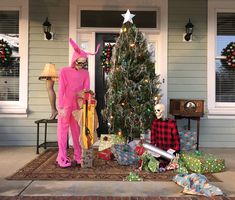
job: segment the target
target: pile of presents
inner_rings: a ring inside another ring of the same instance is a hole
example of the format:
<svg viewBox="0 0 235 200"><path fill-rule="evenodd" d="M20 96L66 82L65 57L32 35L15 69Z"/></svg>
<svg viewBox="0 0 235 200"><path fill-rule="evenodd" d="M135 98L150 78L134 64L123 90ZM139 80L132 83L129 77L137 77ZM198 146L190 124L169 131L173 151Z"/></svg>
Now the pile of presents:
<svg viewBox="0 0 235 200"><path fill-rule="evenodd" d="M202 174L220 172L225 170L225 163L224 159L218 158L214 155L206 153L196 150L196 132L192 132L189 130L184 130L178 131L176 121L172 119L165 119L159 118L156 114L157 118L153 120L151 131L142 135L140 139L127 142L120 132L116 134L102 134L99 141L97 156L99 159L110 160L114 160L121 165L135 165L137 170L142 171L147 171L150 173L163 173L169 170L174 170L177 174L172 180L184 188L183 192L190 194L198 194L207 196L222 195L222 191L218 188L208 183L207 178ZM82 128L83 127L80 141L83 148L82 154L82 167L93 167L93 145L96 140L95 134L96 124L89 122L94 122L96 117L94 112L96 103L92 94L89 93L84 95L86 101L80 102L85 109L82 109L81 113L75 113ZM131 171L129 175L125 180L130 181L139 181L144 180L137 175L139 174ZM89 132L85 130L88 128Z"/></svg>
<svg viewBox="0 0 235 200"><path fill-rule="evenodd" d="M97 156L101 159L108 160L114 160L121 165L136 165L136 171L131 172L126 178L127 181L142 181L143 179L139 175L138 171L147 171L150 173L164 173L165 171L172 170L178 174L173 179L173 181L184 188L183 192L187 194L195 194L207 196L223 195L222 191L217 187L210 184L207 179L203 174L220 172L225 170L225 163L224 159L218 158L214 155L193 149L189 149L188 142L194 140L190 137L194 137L195 133L192 134L188 131L181 131L180 141L184 140L186 146L182 145L182 148L187 148L187 150L181 150L177 153L173 151L166 151L157 147L153 144L147 143L146 140L136 140L126 143L125 139L120 135L116 134L103 134L100 138ZM150 136L144 136L151 141Z"/></svg>
<svg viewBox="0 0 235 200"><path fill-rule="evenodd" d="M163 150L142 140L136 140L132 141L127 144L124 137L120 135L116 134L102 134L100 139L97 156L101 159L108 160L115 160L121 165L136 165L139 170L143 170L151 172L163 172L167 170L174 170L178 173L188 173L192 172L204 174L209 173L213 173L220 172L225 170L225 163L224 159L218 158L214 155L200 151L196 150L184 151L180 151L178 154L171 150L171 152Z"/></svg>

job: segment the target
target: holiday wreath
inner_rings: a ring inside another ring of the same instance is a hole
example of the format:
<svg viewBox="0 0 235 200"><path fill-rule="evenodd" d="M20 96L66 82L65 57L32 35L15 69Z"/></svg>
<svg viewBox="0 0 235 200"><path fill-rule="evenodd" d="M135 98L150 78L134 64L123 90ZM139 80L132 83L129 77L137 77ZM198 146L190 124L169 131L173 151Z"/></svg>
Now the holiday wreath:
<svg viewBox="0 0 235 200"><path fill-rule="evenodd" d="M235 42L231 42L226 46L227 47L223 49L221 53L222 56L225 56L225 59L221 59L221 62L223 66L235 67Z"/></svg>
<svg viewBox="0 0 235 200"><path fill-rule="evenodd" d="M0 67L4 67L8 66L8 65L10 62L10 56L12 55L12 51L11 48L7 42L2 39L0 41Z"/></svg>
<svg viewBox="0 0 235 200"><path fill-rule="evenodd" d="M107 46L106 44L102 52L101 59L101 65L103 68L104 72L108 73L109 72L111 67L111 63L112 51L113 45L111 45L110 42Z"/></svg>

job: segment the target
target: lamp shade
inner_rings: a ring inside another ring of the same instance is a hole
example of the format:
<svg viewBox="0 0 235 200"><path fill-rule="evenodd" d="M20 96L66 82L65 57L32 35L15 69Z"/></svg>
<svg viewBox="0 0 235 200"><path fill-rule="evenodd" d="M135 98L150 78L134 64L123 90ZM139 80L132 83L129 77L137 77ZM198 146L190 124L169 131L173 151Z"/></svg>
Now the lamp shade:
<svg viewBox="0 0 235 200"><path fill-rule="evenodd" d="M59 78L58 77L56 70L55 64L49 63L47 63L44 67L42 74L39 76L39 80L51 80L55 81Z"/></svg>

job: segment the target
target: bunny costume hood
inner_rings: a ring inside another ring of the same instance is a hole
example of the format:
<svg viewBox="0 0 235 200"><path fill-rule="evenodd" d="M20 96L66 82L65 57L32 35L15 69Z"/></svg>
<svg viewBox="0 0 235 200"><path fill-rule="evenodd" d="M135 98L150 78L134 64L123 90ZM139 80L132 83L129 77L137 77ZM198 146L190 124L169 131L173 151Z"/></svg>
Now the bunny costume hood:
<svg viewBox="0 0 235 200"><path fill-rule="evenodd" d="M87 59L88 55L93 55L97 54L98 50L99 50L100 44L98 44L96 49L95 53L92 53L86 52L79 48L79 47L76 42L72 39L70 37L69 41L74 50L72 57L71 64L70 66L73 67L75 67L76 63L75 63L77 59L81 58L81 60L85 61L83 60Z"/></svg>

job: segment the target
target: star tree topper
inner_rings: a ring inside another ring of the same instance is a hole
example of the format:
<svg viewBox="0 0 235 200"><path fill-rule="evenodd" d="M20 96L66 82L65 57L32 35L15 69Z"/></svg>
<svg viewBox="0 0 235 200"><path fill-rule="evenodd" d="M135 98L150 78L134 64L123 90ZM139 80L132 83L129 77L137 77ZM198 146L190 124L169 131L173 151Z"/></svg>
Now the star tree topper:
<svg viewBox="0 0 235 200"><path fill-rule="evenodd" d="M122 18L123 16L124 18L123 24L129 21L129 22L133 23L132 19L135 15L130 13L129 9L128 9L125 14L122 14Z"/></svg>

